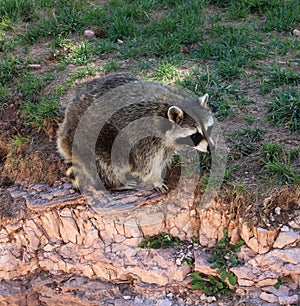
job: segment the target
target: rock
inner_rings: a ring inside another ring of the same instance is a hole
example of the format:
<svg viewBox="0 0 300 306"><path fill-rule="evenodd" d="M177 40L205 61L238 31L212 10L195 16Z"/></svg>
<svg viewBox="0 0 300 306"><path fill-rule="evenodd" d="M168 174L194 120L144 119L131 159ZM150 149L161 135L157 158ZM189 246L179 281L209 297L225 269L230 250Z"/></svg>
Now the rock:
<svg viewBox="0 0 300 306"><path fill-rule="evenodd" d="M216 274L217 269L213 269L211 268L211 264L207 262L207 259L210 257L201 250L199 249L194 252L195 263L194 261L194 270L207 275L216 275L217 273Z"/></svg>
<svg viewBox="0 0 300 306"><path fill-rule="evenodd" d="M256 233L257 231L257 238L258 242L261 246L266 247L268 246L268 233L269 231L263 228L259 227L258 226Z"/></svg>
<svg viewBox="0 0 300 306"><path fill-rule="evenodd" d="M265 278L267 279L262 280L257 282L257 285L258 287L271 286L277 283L277 279Z"/></svg>
<svg viewBox="0 0 300 306"><path fill-rule="evenodd" d="M296 29L292 29L291 32L292 35L296 36L300 36L300 30Z"/></svg>
<svg viewBox="0 0 300 306"><path fill-rule="evenodd" d="M243 279L238 279L238 282L239 286L251 287L252 286L256 283L255 282L251 280Z"/></svg>
<svg viewBox="0 0 300 306"><path fill-rule="evenodd" d="M173 304L170 300L166 299L162 300L160 300L157 305L158 306L171 306Z"/></svg>
<svg viewBox="0 0 300 306"><path fill-rule="evenodd" d="M274 248L279 248L281 249L288 245L293 243L296 241L300 240L300 235L292 230L291 230L287 232L283 231L281 231L278 236L273 245Z"/></svg>
<svg viewBox="0 0 300 306"><path fill-rule="evenodd" d="M276 296L272 294L269 294L265 292L262 292L259 297L263 300L268 302L271 303L277 303L279 302L279 298Z"/></svg>
<svg viewBox="0 0 300 306"><path fill-rule="evenodd" d="M299 295L294 295L290 296L285 296L279 297L279 304L282 305L298 305L299 299Z"/></svg>
<svg viewBox="0 0 300 306"><path fill-rule="evenodd" d="M241 236L243 240L244 240L247 245L250 239L253 235L252 231L251 230L247 225L248 224L243 223L242 225L241 232Z"/></svg>
<svg viewBox="0 0 300 306"><path fill-rule="evenodd" d="M291 289L286 286L282 285L277 289L272 285L273 286L262 287L261 289L266 292L271 293L279 297L285 297L289 295L290 290Z"/></svg>
<svg viewBox="0 0 300 306"><path fill-rule="evenodd" d="M237 277L238 280L241 279L253 281L256 277L252 271L252 270L251 266L245 267L247 266L241 266L239 267L234 267L230 269Z"/></svg>

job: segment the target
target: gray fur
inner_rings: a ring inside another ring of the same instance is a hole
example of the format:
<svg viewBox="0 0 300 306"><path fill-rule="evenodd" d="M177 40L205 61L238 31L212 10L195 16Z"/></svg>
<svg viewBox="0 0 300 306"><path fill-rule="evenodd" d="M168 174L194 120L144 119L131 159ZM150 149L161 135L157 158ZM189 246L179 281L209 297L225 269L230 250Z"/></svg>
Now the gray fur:
<svg viewBox="0 0 300 306"><path fill-rule="evenodd" d="M58 149L67 164L71 166L67 171L67 175L71 177L74 187L82 191L89 185L100 188L102 183L107 189L124 189L133 188L139 183L152 185L161 192L166 192L168 188L163 181L163 172L170 162L175 151L180 151L190 146L201 151L205 151L214 144L207 131L213 120L207 105L208 96L191 98L160 85L142 81L129 74L119 73L92 80L79 89L76 95L67 108L64 120L58 131Z"/></svg>

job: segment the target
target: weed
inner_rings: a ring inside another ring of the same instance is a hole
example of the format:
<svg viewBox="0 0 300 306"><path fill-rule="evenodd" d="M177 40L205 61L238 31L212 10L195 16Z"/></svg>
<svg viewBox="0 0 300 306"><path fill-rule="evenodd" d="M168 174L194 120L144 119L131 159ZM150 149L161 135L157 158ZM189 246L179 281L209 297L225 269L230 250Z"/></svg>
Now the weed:
<svg viewBox="0 0 300 306"><path fill-rule="evenodd" d="M249 128L245 128L243 129L234 131L229 138L234 142L232 146L232 152L235 158L237 158L241 156L247 156L251 154L257 147L257 142L261 141L264 133L262 129L260 128L255 128L253 129Z"/></svg>
<svg viewBox="0 0 300 306"><path fill-rule="evenodd" d="M144 241L141 242L138 246L142 248L149 248L158 249L162 248L163 249L167 248L180 244L180 239L169 234L164 232L161 233L150 237L149 236L145 237Z"/></svg>
<svg viewBox="0 0 300 306"><path fill-rule="evenodd" d="M240 247L245 243L242 239L235 245L230 244L230 239L228 236L228 232L226 228L223 231L224 236L218 242L215 246L212 251L212 256L207 261L214 264L210 267L213 269L217 269L217 272L220 276L221 281L223 282L227 279L232 286L236 286L236 277L230 270L231 267L235 267L240 263L238 259L237 253L240 251Z"/></svg>
<svg viewBox="0 0 300 306"><path fill-rule="evenodd" d="M280 144L274 142L265 144L262 150L261 155L261 159L263 166L261 173L263 178L269 181L275 178L282 184L296 184L300 182L300 169L295 168L297 165L294 167L294 163L297 163L299 157L300 147L291 149L290 151L286 151Z"/></svg>
<svg viewBox="0 0 300 306"><path fill-rule="evenodd" d="M167 60L166 61L162 61L158 68L155 70L154 75L155 79L156 79L159 81L169 81L179 76L178 65L175 64Z"/></svg>
<svg viewBox="0 0 300 306"><path fill-rule="evenodd" d="M249 64L251 60L253 60L265 57L267 54L265 50L261 48L256 48L252 45L259 43L263 38L261 35L260 38L253 29L246 24L244 24L239 26L223 25L218 24L211 27L210 32L211 39L200 44L198 46L193 53L193 56L198 59L208 59L218 61L216 64L218 70L219 65L219 72L225 75L226 72L230 73L232 77L238 75L242 72L241 67Z"/></svg>
<svg viewBox="0 0 300 306"><path fill-rule="evenodd" d="M266 0L260 1L262 0L239 0L237 1L230 1L230 6L227 14L229 18L230 18L234 20L247 17L250 14L256 14L261 15L266 12L271 5L270 1ZM274 3L279 1L272 1Z"/></svg>
<svg viewBox="0 0 300 306"><path fill-rule="evenodd" d="M283 283L283 278L282 280L281 276L278 276L277 281L278 282L274 284L274 288L277 289L281 288L280 287Z"/></svg>
<svg viewBox="0 0 300 306"><path fill-rule="evenodd" d="M1 0L0 3L0 19L6 18L6 20L17 21L15 20L22 17L24 18L28 17L33 13L34 7L31 0Z"/></svg>
<svg viewBox="0 0 300 306"><path fill-rule="evenodd" d="M112 60L108 61L104 66L103 64L102 71L106 72L115 71L119 71L121 68L121 66L119 62L115 60Z"/></svg>
<svg viewBox="0 0 300 306"><path fill-rule="evenodd" d="M263 178L268 180L276 178L280 183L285 184L296 184L300 183L300 174L296 172L296 170L292 167L291 162L290 155L287 155L284 160L283 162L275 157L274 161L269 161L265 163L262 171L263 175Z"/></svg>
<svg viewBox="0 0 300 306"><path fill-rule="evenodd" d="M25 144L29 142L30 138L30 136L24 136L18 135L11 138L9 148L10 146L10 150L9 154L12 155L18 154L22 151Z"/></svg>
<svg viewBox="0 0 300 306"><path fill-rule="evenodd" d="M262 93L266 93L270 92L273 88L287 84L295 85L296 86L300 84L300 74L296 73L292 68L291 66L289 70L284 70L279 66L277 64L273 64L270 69L268 69L267 73L263 79L263 81L260 88Z"/></svg>
<svg viewBox="0 0 300 306"><path fill-rule="evenodd" d="M92 45L88 42L87 41L83 41L78 44L71 47L70 48L70 53L62 60L64 61L66 65L71 63L77 65L85 65L90 62L92 61L92 57L94 49Z"/></svg>
<svg viewBox="0 0 300 306"><path fill-rule="evenodd" d="M279 89L274 92L274 98L269 102L267 106L269 110L269 114L267 115L267 119L273 122L278 126L285 125L289 126L291 132L300 132L300 93L298 89L294 88L288 88L286 89Z"/></svg>
<svg viewBox="0 0 300 306"><path fill-rule="evenodd" d="M194 290L204 290L205 294L208 296L215 294L228 295L235 292L235 290L229 288L229 285L218 278L210 275L208 276L202 276L195 272L193 272L189 275L192 277L192 281L191 288Z"/></svg>
<svg viewBox="0 0 300 306"><path fill-rule="evenodd" d="M59 111L59 102L58 98L54 96L49 96L51 97L43 97L40 101L36 103L32 102L27 102L24 108L23 107L23 112L25 115L27 123L39 128L42 128L45 119L57 118Z"/></svg>
<svg viewBox="0 0 300 306"><path fill-rule="evenodd" d="M234 290L230 289L228 284L226 283L226 279L230 285L235 286L237 282L236 276L229 269L236 266L240 263L238 259L237 253L240 251L240 247L245 243L242 239L235 245L230 244L230 240L227 229L224 229L223 232L224 236L218 242L215 246L211 251L212 255L208 260L208 262L213 264L210 268L217 269L217 273L220 277L208 276L201 276L196 272L191 273L192 280L192 289L204 290L206 295L210 295L219 293L225 295L236 292Z"/></svg>
<svg viewBox="0 0 300 306"><path fill-rule="evenodd" d="M5 106L7 106L8 94L7 87L0 85L0 114L2 110Z"/></svg>
<svg viewBox="0 0 300 306"><path fill-rule="evenodd" d="M271 142L264 144L264 145L260 155L264 162L274 162L277 158L277 160L282 157L285 151L284 150L283 146L279 144L276 142Z"/></svg>
<svg viewBox="0 0 300 306"><path fill-rule="evenodd" d="M13 56L9 56L2 60L0 58L0 85L4 85L3 86L7 85L7 82L11 81L14 77L18 76L22 70L24 66L21 59Z"/></svg>

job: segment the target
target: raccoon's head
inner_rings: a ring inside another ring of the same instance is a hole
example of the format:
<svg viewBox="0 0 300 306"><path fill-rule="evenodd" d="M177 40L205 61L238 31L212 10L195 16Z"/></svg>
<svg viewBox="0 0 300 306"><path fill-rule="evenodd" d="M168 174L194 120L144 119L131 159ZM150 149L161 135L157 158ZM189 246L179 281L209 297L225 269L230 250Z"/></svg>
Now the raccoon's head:
<svg viewBox="0 0 300 306"><path fill-rule="evenodd" d="M209 96L206 93L204 96L200 97L198 101L189 101L184 107L178 106L173 106L169 107L167 115L169 120L172 124L172 128L166 133L166 137L175 145L176 149L181 149L189 147L196 149L203 152L213 151L215 146L214 142L211 136L214 120L212 115L207 105Z"/></svg>

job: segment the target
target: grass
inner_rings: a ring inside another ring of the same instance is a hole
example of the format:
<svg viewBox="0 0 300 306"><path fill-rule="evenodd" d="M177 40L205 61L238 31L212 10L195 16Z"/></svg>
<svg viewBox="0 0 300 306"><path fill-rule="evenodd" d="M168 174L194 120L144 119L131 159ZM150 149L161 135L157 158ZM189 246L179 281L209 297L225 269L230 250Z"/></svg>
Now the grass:
<svg viewBox="0 0 300 306"><path fill-rule="evenodd" d="M232 153L236 159L237 158L243 156L247 156L253 153L257 148L258 142L260 142L262 139L264 133L262 129L257 127L253 129L251 128L244 128L233 132L230 137L233 142L232 149Z"/></svg>
<svg viewBox="0 0 300 306"><path fill-rule="evenodd" d="M269 182L276 180L282 184L286 184L291 185L300 183L300 167L299 163L300 151L300 146L292 149L288 151L284 149L282 145L281 145L276 142L271 142L264 145L261 154L261 159L263 166L261 174L264 179Z"/></svg>
<svg viewBox="0 0 300 306"><path fill-rule="evenodd" d="M295 88L279 89L274 91L274 96L268 104L267 107L269 111L267 117L270 121L275 123L278 126L287 125L290 129L291 132L300 132L300 94L299 89Z"/></svg>
<svg viewBox="0 0 300 306"><path fill-rule="evenodd" d="M105 74L109 72L127 70L146 79L180 86L197 95L210 94L209 105L219 120L225 124L240 121L238 128L233 126L227 129L226 140L233 143L229 149L236 158L236 166L246 158L250 159L261 150L264 134L259 128L264 118L272 124L271 129L289 129L293 138L299 135L300 110L299 95L299 61L300 39L289 35L290 28L299 28L300 19L299 14L300 5L298 0L259 1L255 0L194 0L190 1L172 0L141 0L137 1L115 0L106 1L60 0L0 0L0 114L11 104L17 104L24 126L40 130L44 120L58 120L61 113L59 102L60 96L81 79ZM282 170L276 160L261 161L262 176L269 176L276 171L288 172L288 177L293 177L293 171L297 174L294 161L289 162L288 153L282 154L277 159L287 168ZM100 34L96 37L84 37L83 31L95 27ZM41 63L41 69L34 71L27 68L29 63ZM202 170L206 173L208 161L200 156ZM234 177L232 169L226 172L226 183ZM279 180L292 184L296 179L283 179L284 173ZM261 110L259 101L263 101L265 109ZM258 108L258 113L252 111Z"/></svg>

